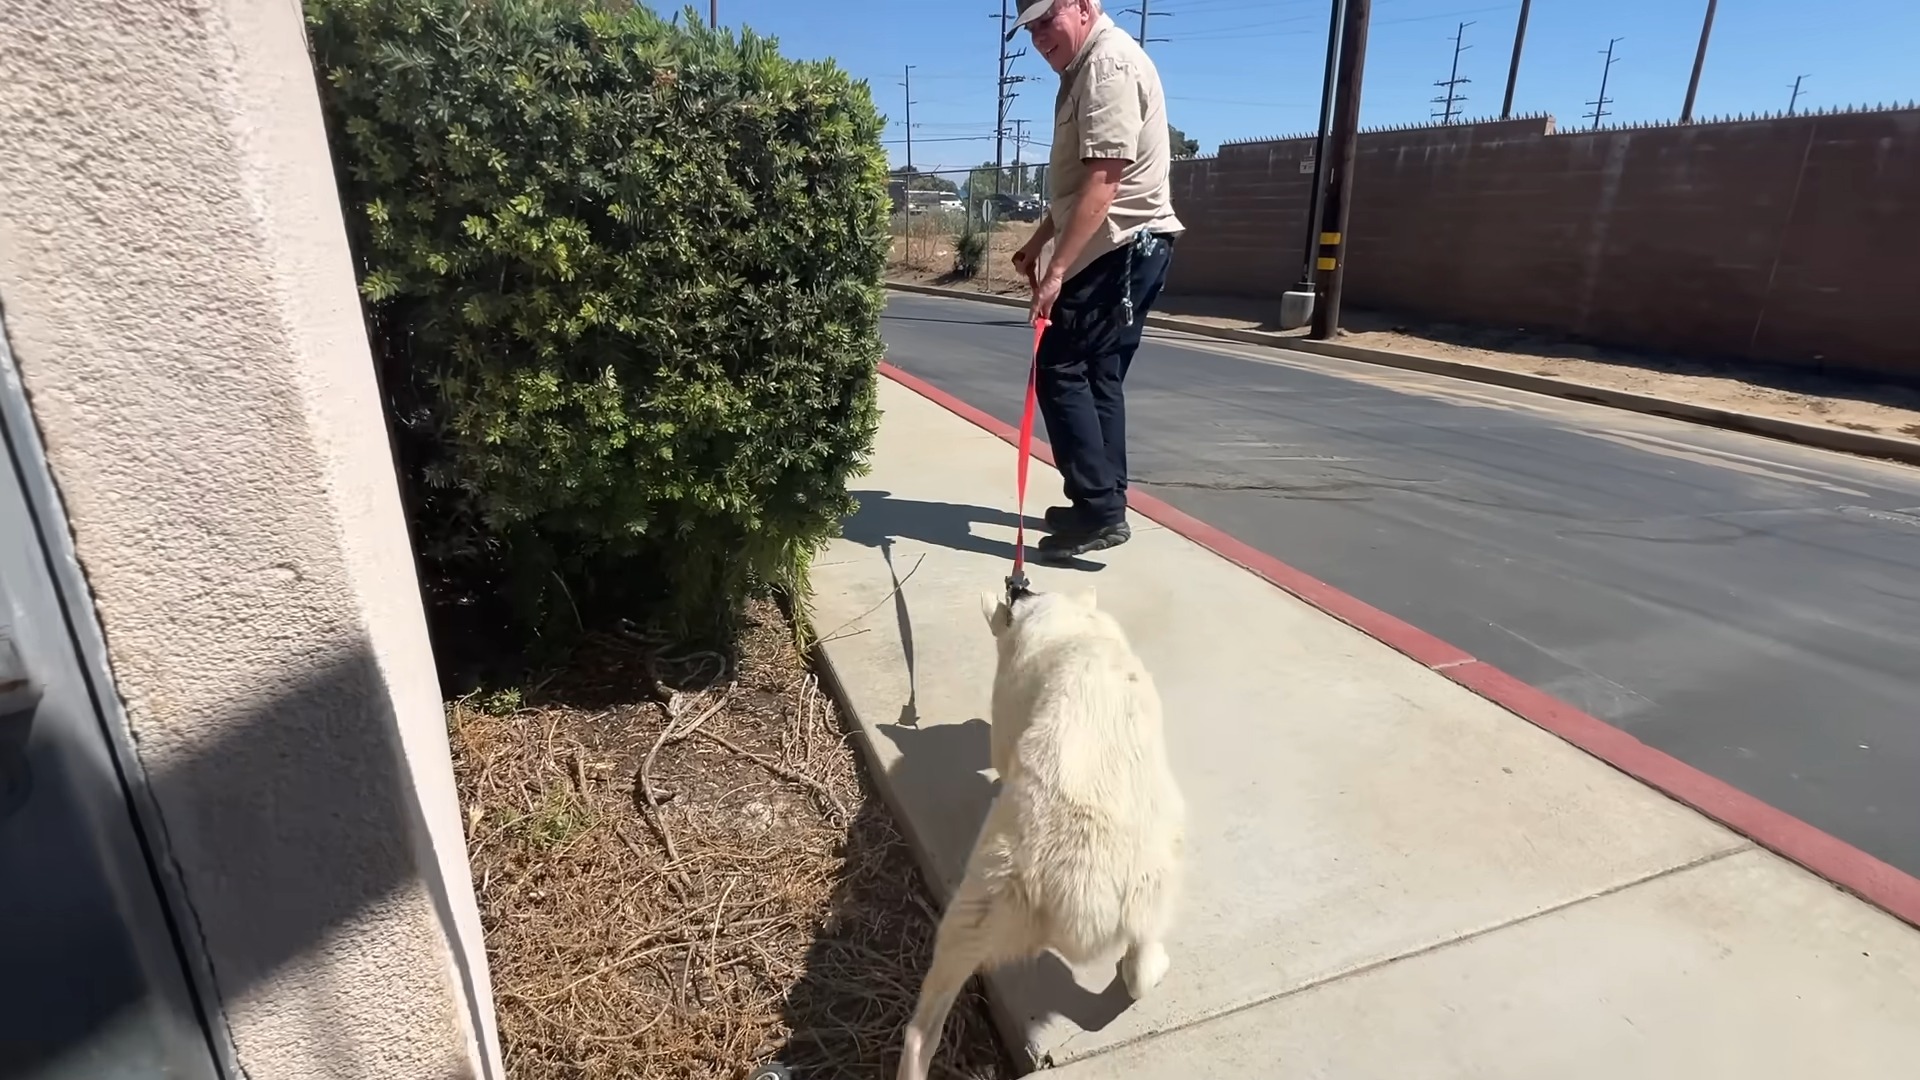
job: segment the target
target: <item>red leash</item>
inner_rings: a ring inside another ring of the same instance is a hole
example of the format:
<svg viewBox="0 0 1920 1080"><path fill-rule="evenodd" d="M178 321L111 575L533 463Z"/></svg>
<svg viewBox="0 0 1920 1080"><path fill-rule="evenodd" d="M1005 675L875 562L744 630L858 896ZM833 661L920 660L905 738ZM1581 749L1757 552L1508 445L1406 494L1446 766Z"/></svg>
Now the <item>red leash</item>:
<svg viewBox="0 0 1920 1080"><path fill-rule="evenodd" d="M1027 591L1028 583L1024 574L1025 548L1024 509L1032 448L1033 425L1037 402L1038 353L1041 341L1049 324L1048 320L1042 319L1035 322L1031 362L1023 412L1018 434L1016 550L1012 575L1007 579L1009 603L1018 595Z"/></svg>

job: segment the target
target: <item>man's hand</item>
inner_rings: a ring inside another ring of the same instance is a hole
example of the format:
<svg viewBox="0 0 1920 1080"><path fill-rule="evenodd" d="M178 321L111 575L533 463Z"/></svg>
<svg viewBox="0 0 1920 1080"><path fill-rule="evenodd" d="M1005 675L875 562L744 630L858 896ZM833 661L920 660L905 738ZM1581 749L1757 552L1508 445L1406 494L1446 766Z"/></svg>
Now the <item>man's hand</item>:
<svg viewBox="0 0 1920 1080"><path fill-rule="evenodd" d="M1037 292L1039 287L1038 271L1040 255L1051 238L1052 229L1043 227L1035 230L1027 242L1013 253L1012 262L1015 270L1024 276L1031 290Z"/></svg>
<svg viewBox="0 0 1920 1080"><path fill-rule="evenodd" d="M1043 320L1051 321L1053 307L1060 295L1063 286L1063 282L1056 270L1050 267L1049 271L1034 287L1034 293L1030 309L1030 323L1036 325Z"/></svg>

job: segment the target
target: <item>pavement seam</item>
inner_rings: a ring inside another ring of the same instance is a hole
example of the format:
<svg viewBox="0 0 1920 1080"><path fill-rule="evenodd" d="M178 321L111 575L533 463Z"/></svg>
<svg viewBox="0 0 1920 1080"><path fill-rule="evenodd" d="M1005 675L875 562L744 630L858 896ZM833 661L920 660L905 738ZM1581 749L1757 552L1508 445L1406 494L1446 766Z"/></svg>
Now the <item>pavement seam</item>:
<svg viewBox="0 0 1920 1080"><path fill-rule="evenodd" d="M1140 1034L1102 1047L1083 1057L1072 1059L1068 1064L1078 1064L1100 1058L1121 1049L1211 1023L1395 965L1477 941L1482 938L1627 892L1651 883L1678 876L1740 854L1766 849L1741 836L1734 845L1523 915L1404 952L1334 972L1286 990L1160 1030ZM1053 1066L1053 1053L1047 1053L1043 1067ZM1064 1050L1077 1036L1071 1037L1057 1049Z"/></svg>

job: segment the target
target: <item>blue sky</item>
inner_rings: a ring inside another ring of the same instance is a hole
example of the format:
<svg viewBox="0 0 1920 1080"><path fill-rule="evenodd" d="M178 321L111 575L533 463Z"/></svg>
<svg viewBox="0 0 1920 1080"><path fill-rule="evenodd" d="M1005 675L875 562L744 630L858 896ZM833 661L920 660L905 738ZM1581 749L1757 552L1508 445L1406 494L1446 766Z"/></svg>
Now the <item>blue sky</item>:
<svg viewBox="0 0 1920 1080"><path fill-rule="evenodd" d="M921 168L960 167L992 159L998 0L720 0L721 23L774 35L789 56L830 57L870 85L890 123L887 137L896 165L904 160L902 65L914 64L915 164ZM1223 140L1295 134L1315 127L1330 0L1151 0L1151 36L1171 39L1149 45L1167 87L1171 120L1212 153ZM1774 111L1786 108L1795 76L1805 74L1802 109L1920 99L1920 1L1857 0L1838 9L1781 0L1730 0L1719 5L1695 115ZM1562 127L1579 126L1598 88L1608 38L1621 37L1608 87L1610 123L1672 119L1680 109L1707 0L1534 0L1516 95L1515 112L1551 112ZM1467 117L1498 115L1520 0L1375 0L1363 102L1363 125L1424 123L1450 64L1456 23L1469 20L1461 63ZM1020 86L1009 116L1044 122L1054 85L1052 72L1032 53L1014 62L1013 72L1034 80ZM1137 29L1138 16L1118 14L1139 0L1106 0L1122 27ZM1031 126L1040 145L1049 137L1042 122ZM678 10L679 4L654 2L661 11Z"/></svg>

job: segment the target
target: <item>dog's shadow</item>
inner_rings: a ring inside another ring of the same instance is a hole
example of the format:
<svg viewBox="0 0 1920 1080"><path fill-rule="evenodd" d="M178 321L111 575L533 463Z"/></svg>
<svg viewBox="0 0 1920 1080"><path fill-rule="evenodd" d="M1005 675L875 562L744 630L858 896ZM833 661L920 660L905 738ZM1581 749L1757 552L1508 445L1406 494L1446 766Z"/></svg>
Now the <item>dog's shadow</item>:
<svg viewBox="0 0 1920 1080"><path fill-rule="evenodd" d="M963 841L947 849L959 851L964 859L986 818L999 783L987 775L991 767L991 730L987 720L976 717L959 724L880 724L875 727L898 751L900 757L888 769L892 785L904 800L931 805L935 811L921 816L925 821L936 821L941 834ZM941 868L957 882L960 865Z"/></svg>
<svg viewBox="0 0 1920 1080"><path fill-rule="evenodd" d="M949 849L969 853L999 790L999 780L991 778L991 726L985 719L973 718L963 723L922 726L878 725L877 729L901 754L890 770L895 790L912 799L933 801L939 805L940 832L965 838L964 843ZM1056 1015L1091 1033L1102 1030L1135 1004L1115 966L1110 982L1103 991L1091 992L1078 983L1071 967L1059 956L1049 951L1035 958L1007 966L1026 983L1024 997L1030 1024ZM949 884L958 884L965 862L941 869Z"/></svg>

